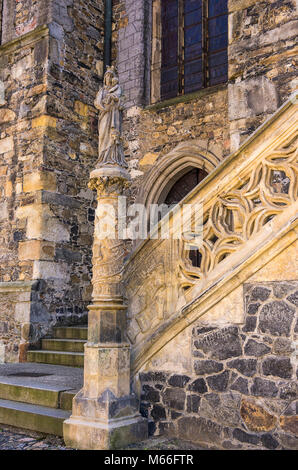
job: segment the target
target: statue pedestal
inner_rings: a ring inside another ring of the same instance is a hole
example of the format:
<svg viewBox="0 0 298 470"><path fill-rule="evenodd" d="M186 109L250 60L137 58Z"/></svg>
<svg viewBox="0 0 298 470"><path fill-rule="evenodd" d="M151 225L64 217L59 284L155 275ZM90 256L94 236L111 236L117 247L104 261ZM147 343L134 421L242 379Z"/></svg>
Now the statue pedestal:
<svg viewBox="0 0 298 470"><path fill-rule="evenodd" d="M88 327L88 341L85 346L84 367L84 387L73 399L72 416L64 422L64 438L66 445L78 449L90 449L94 450L115 449L123 447L135 442L145 440L148 436L148 421L139 414L139 403L135 395L130 392L130 345L125 341L126 318L126 307L123 301L122 272L125 250L124 241L116 238L102 240L98 228L100 222L97 210L93 250L93 303L89 306ZM121 194L128 178L125 170L119 167L96 169L91 174L90 188L98 190L98 204L111 204L111 211L117 213L118 205L118 198ZM114 223L118 224L118 218Z"/></svg>

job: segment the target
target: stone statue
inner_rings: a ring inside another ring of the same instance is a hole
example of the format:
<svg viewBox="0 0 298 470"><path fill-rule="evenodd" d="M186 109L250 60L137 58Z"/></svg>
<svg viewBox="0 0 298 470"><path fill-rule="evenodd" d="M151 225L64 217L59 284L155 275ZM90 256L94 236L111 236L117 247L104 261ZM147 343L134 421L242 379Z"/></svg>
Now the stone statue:
<svg viewBox="0 0 298 470"><path fill-rule="evenodd" d="M106 166L118 166L127 168L124 155L121 138L122 126L122 117L121 98L122 92L118 82L114 67L108 67L108 68L104 76L104 82L103 86L99 91L96 97L94 104L99 111L98 129L99 135L99 144L98 148L99 156L96 167L99 168Z"/></svg>

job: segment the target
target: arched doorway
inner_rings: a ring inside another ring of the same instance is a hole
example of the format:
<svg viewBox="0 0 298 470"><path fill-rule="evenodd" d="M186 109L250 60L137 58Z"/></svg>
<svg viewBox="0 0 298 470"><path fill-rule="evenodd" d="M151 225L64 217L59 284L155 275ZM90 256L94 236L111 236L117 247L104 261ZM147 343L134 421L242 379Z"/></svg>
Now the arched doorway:
<svg viewBox="0 0 298 470"><path fill-rule="evenodd" d="M179 203L186 195L200 183L208 174L207 172L200 168L193 168L187 172L176 181L168 192L165 198L163 202L169 206ZM200 267L201 259L201 255L198 249L190 250L189 255L190 261L194 267Z"/></svg>
<svg viewBox="0 0 298 470"><path fill-rule="evenodd" d="M170 206L171 205L179 203L185 196L207 176L207 172L200 168L192 168L192 169L179 178L172 186L164 199L164 201L160 201Z"/></svg>

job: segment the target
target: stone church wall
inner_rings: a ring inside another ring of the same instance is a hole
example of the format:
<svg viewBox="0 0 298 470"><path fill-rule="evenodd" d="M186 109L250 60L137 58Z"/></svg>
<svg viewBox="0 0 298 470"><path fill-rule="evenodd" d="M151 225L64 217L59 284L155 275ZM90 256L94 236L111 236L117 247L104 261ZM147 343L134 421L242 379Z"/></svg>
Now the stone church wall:
<svg viewBox="0 0 298 470"><path fill-rule="evenodd" d="M167 435L179 437L205 445L210 448L237 449L261 448L268 449L296 449L298 444L297 413L298 390L297 385L297 340L298 336L297 307L298 281L270 282L263 281L243 284L244 322L238 325L232 324L220 325L213 322L203 321L192 329L192 366L188 371L180 372L171 370L153 368L139 374L142 385L142 413L149 418L151 433L155 435ZM222 311L222 321L227 312Z"/></svg>
<svg viewBox="0 0 298 470"><path fill-rule="evenodd" d="M56 322L71 323L86 321L87 306L91 298L91 249L94 213L94 195L87 187L88 177L97 155L97 114L92 103L102 78L104 35L104 3L97 0L13 0L1 0L3 9L2 36L0 51L0 193L0 283L15 282L22 297L22 283L42 279L38 296L42 299L43 309L25 306L26 314L20 325L36 320L29 337L23 338L18 331L3 341L9 349L9 358L19 359L18 342L35 343L48 326ZM233 150L288 98L294 86L294 48L296 4L293 0L282 1L229 0L229 83L150 106L151 35L152 31L151 0L113 0L112 58L117 67L125 96L124 131L125 153L133 182L131 194L135 199L147 178L148 173L158 160L182 142L196 140L208 151L210 145L219 158L224 158ZM6 305L2 323L15 317L16 304ZM4 84L5 93L2 99L1 88ZM99 59L99 73L95 71Z"/></svg>
<svg viewBox="0 0 298 470"><path fill-rule="evenodd" d="M4 89L3 99L0 103L1 130L0 135L0 242L0 282L3 288L0 292L1 316L0 329L9 329L10 335L4 335L1 343L6 352L2 354L4 360L25 360L27 345L37 344L40 337L46 334L50 326L58 322L65 323L87 322L87 306L91 298L91 250L94 218L93 193L87 187L89 175L97 154L97 123L93 100L102 80L96 71L96 60L103 61L103 5L97 1L60 1L44 2L45 8L37 8L35 1L27 1L4 3L4 16L2 43L0 50L0 79ZM37 294L32 291L31 302L18 306L18 299L23 295L28 298L23 282L43 280L38 284L40 304L32 300ZM12 283L19 293L13 302L7 304L6 283ZM17 28L17 24L27 24L26 13L31 27L21 33ZM6 326L14 322L21 324L13 328ZM26 324L31 324L30 333L26 329Z"/></svg>
<svg viewBox="0 0 298 470"><path fill-rule="evenodd" d="M294 0L280 1L229 0L229 81L227 85L217 86L150 106L150 77L152 20L149 0L118 0L113 3L114 7L113 30L113 59L119 70L120 80L126 100L126 110L124 124L124 132L126 144L125 152L133 179L134 193L142 185L148 173L158 158L166 154L182 141L193 139L201 139L207 150L210 143L218 145L218 153L224 157L236 150L245 139L286 101L297 85L295 77L295 39L297 27L297 6Z"/></svg>

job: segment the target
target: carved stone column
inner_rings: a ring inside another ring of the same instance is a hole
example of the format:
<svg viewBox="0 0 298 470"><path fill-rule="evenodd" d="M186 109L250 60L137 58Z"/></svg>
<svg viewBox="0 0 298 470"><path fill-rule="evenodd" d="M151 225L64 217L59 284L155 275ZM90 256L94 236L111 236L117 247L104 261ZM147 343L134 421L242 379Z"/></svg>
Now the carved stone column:
<svg viewBox="0 0 298 470"><path fill-rule="evenodd" d="M98 229L100 222L100 216L104 204L109 204L116 214L118 210L118 199L128 181L129 177L125 169L118 166L99 168L92 172L89 187L97 190L98 198L98 204L95 222L95 231L93 249L93 301L89 308L88 341L85 347L84 370L84 388L74 397L72 415L69 420L64 422L64 439L68 446L79 449L116 449L147 438L148 421L140 416L138 399L130 392L130 345L125 341L126 318L126 307L123 300L122 271L125 252L124 241L118 238L118 220L115 221L115 238L102 238Z"/></svg>

